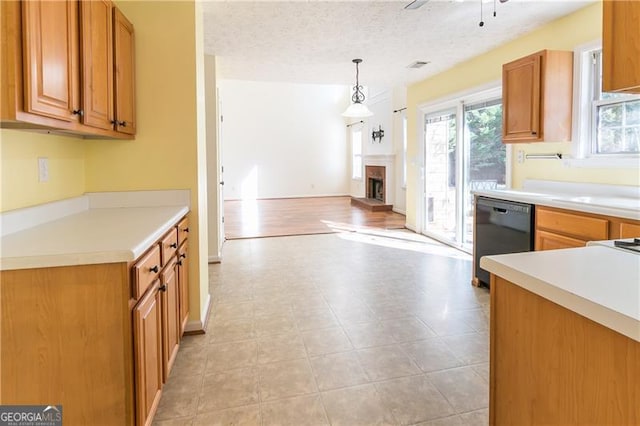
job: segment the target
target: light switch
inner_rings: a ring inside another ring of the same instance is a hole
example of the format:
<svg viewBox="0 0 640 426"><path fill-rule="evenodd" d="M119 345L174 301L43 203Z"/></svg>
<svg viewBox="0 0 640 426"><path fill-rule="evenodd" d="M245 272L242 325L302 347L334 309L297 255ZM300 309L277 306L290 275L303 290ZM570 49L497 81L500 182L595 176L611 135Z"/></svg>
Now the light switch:
<svg viewBox="0 0 640 426"><path fill-rule="evenodd" d="M48 182L49 180L49 167L48 158L46 157L39 157L38 160L38 178L39 182Z"/></svg>

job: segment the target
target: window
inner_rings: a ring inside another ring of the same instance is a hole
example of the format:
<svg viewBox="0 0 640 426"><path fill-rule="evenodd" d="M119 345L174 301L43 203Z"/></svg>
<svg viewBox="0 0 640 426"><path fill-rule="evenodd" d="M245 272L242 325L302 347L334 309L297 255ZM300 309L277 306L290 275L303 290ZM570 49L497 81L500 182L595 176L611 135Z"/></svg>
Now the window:
<svg viewBox="0 0 640 426"><path fill-rule="evenodd" d="M576 53L576 57L580 59L580 69L576 81L576 115L573 120L576 124L574 156L584 163L591 163L595 166L625 166L625 160L628 165L637 167L637 162L640 152L640 95L602 92L602 48L593 46L580 49Z"/></svg>
<svg viewBox="0 0 640 426"><path fill-rule="evenodd" d="M602 92L602 50L592 52L593 94L592 98L593 108L592 121L593 125L591 154L638 154L640 150L640 96L627 94Z"/></svg>
<svg viewBox="0 0 640 426"><path fill-rule="evenodd" d="M352 179L357 179L358 180L362 179L362 130L361 126L357 128L352 128L351 134L352 150Z"/></svg>

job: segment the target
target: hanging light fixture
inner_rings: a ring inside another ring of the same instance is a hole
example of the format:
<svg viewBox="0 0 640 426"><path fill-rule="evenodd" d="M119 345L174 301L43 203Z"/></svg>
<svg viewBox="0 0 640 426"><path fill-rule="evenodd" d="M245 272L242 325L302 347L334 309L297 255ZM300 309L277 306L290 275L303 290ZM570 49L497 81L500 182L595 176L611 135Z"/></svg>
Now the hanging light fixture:
<svg viewBox="0 0 640 426"><path fill-rule="evenodd" d="M356 83L353 88L352 103L342 115L343 117L357 118L368 117L374 115L364 104L365 96L362 90L362 86L359 85L359 70L358 66L362 61L362 59L353 59L352 62L356 64Z"/></svg>

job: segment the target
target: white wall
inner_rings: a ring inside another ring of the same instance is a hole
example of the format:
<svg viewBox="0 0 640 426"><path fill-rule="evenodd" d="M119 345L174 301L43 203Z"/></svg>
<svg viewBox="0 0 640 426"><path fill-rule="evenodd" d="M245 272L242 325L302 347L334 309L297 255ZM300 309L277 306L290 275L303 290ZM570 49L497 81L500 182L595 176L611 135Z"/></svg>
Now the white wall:
<svg viewBox="0 0 640 426"><path fill-rule="evenodd" d="M224 118L221 132L225 186L224 199L276 198L337 195L349 194L350 169L345 124L342 113L349 103L349 91L347 86L218 80L221 113Z"/></svg>
<svg viewBox="0 0 640 426"><path fill-rule="evenodd" d="M395 157L395 201L393 206L393 210L406 215L406 188L403 184L402 180L403 154L403 119L406 115L406 110L393 114L393 141ZM398 87L393 89L392 106L392 110L398 110L406 107L406 98L407 92L406 87Z"/></svg>
<svg viewBox="0 0 640 426"><path fill-rule="evenodd" d="M208 214L208 261L211 262L219 261L221 257L221 232L224 232L220 228L222 213L219 201L220 184L220 173L218 161L219 154L218 153L217 123L218 119L217 108L216 83L216 58L213 56L205 55L205 94L206 116L207 174L207 192Z"/></svg>

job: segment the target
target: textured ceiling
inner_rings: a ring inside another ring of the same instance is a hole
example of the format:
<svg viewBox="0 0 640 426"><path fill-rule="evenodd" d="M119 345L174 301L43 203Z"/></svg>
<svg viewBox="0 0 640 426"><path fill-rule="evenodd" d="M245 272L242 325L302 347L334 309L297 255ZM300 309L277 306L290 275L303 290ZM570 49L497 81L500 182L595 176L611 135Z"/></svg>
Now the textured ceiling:
<svg viewBox="0 0 640 426"><path fill-rule="evenodd" d="M530 0L512 0L506 3L496 2L497 17L493 17L494 1L483 3L485 25L479 28L481 0L450 1L432 0L417 10L405 10L404 6L411 1L235 1L204 1L205 53L217 56L218 78L263 81L338 84L353 85L355 71L351 59L361 57L360 84L379 86L406 85L443 71L459 63L527 33L544 24L586 6L594 1ZM422 69L406 69L414 61L430 61Z"/></svg>

